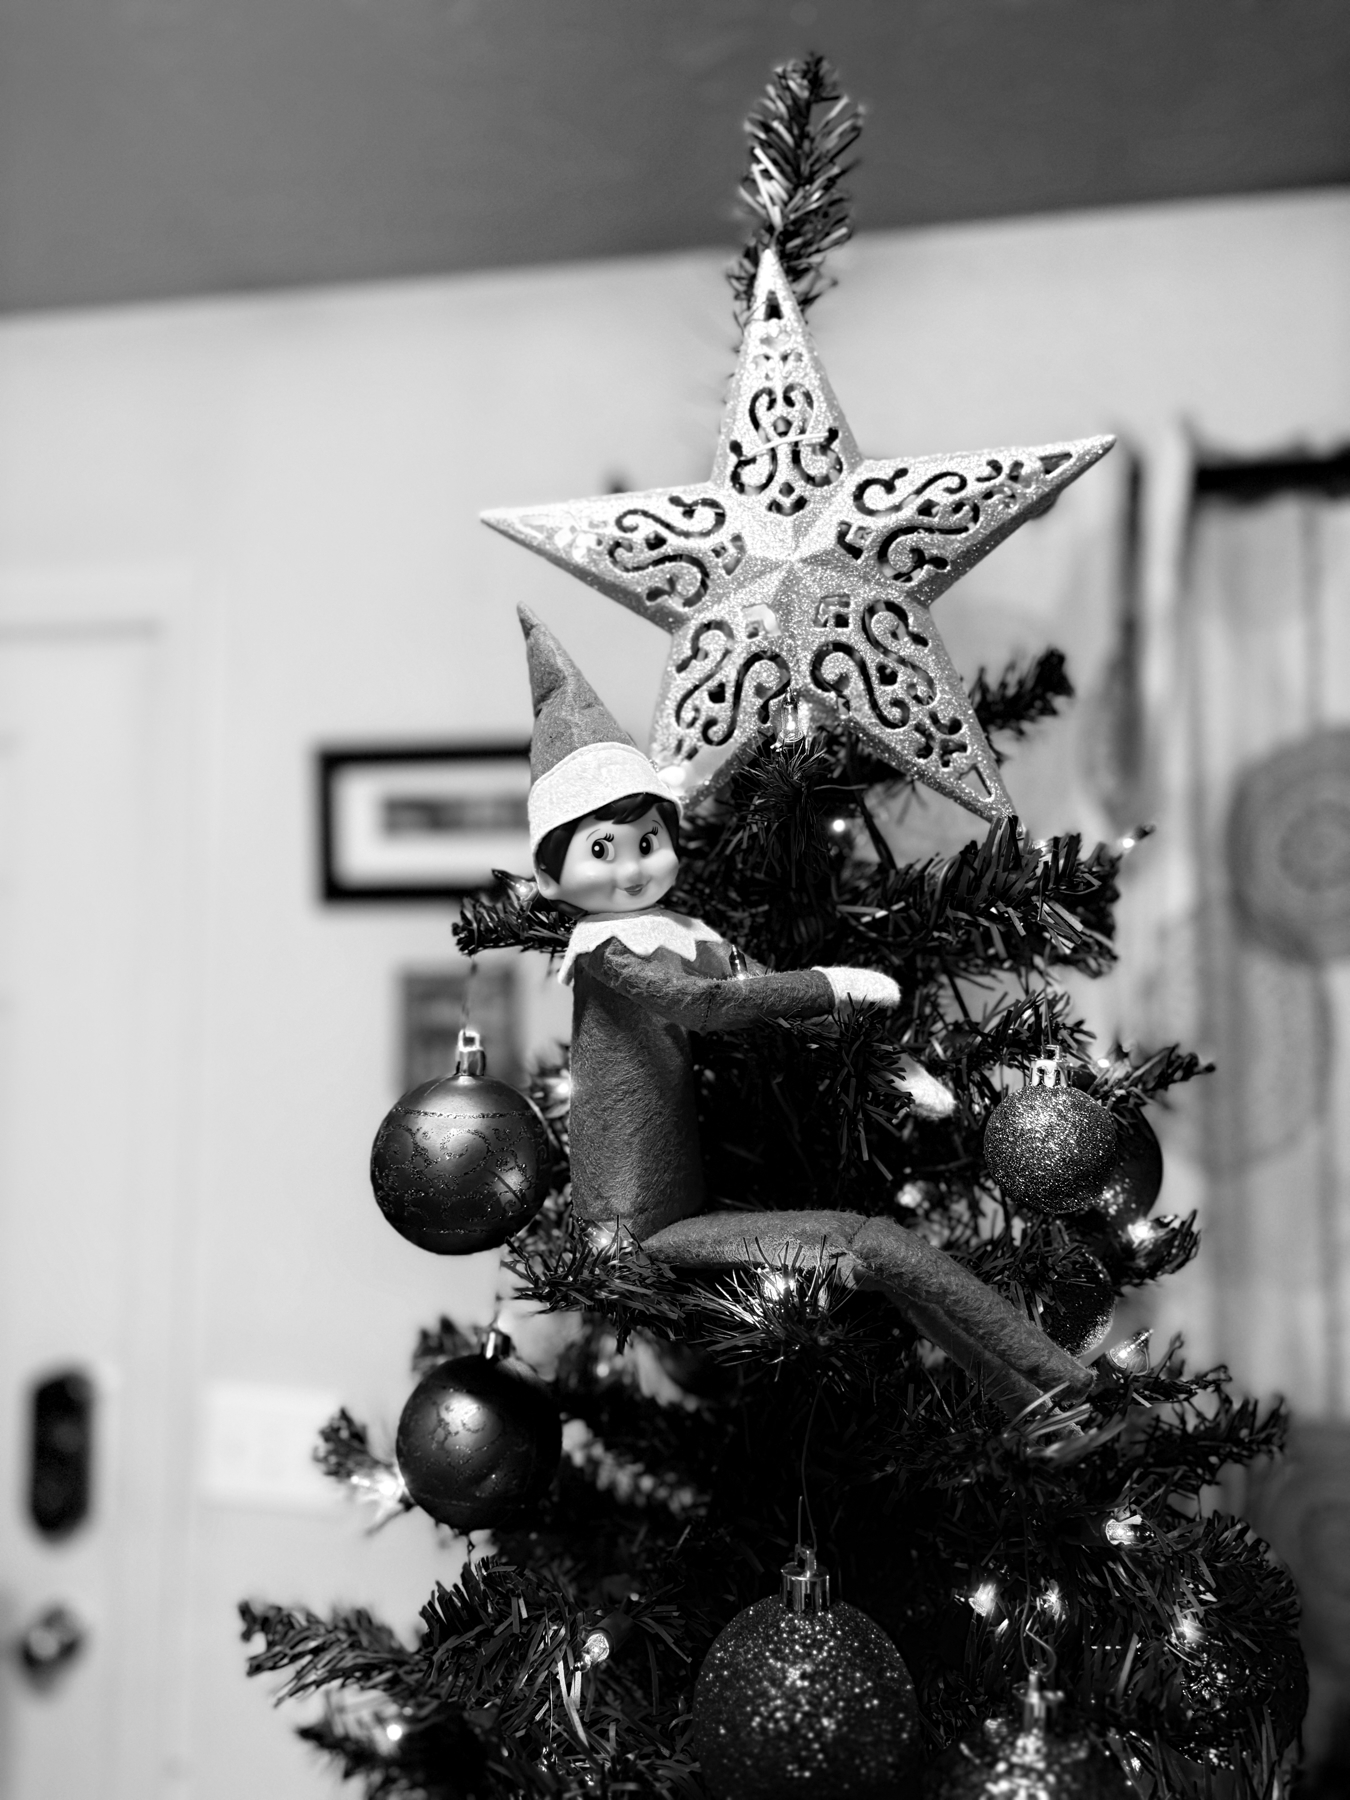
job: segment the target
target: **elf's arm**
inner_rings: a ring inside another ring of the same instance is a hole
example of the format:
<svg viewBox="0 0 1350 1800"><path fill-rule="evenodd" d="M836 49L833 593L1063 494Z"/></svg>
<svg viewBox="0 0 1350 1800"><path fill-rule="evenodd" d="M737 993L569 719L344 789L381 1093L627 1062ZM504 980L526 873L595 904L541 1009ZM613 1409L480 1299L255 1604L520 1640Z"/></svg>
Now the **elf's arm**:
<svg viewBox="0 0 1350 1800"><path fill-rule="evenodd" d="M892 980L871 971L843 969L762 972L725 980L701 975L669 955L641 956L613 938L590 954L587 965L593 976L637 1003L688 1029L699 1032L740 1030L767 1019L803 1019L830 1014L841 1001L866 1001L893 1006L899 994Z"/></svg>

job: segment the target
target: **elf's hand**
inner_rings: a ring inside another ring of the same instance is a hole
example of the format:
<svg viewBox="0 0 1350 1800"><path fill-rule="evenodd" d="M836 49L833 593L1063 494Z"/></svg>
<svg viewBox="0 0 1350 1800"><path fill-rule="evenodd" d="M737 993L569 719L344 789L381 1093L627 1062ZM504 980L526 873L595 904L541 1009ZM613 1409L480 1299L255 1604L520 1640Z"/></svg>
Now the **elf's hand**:
<svg viewBox="0 0 1350 1800"><path fill-rule="evenodd" d="M900 991L897 984L892 978L876 971L847 967L818 967L816 971L824 975L831 988L836 1012L846 1002L894 1007L899 1003Z"/></svg>

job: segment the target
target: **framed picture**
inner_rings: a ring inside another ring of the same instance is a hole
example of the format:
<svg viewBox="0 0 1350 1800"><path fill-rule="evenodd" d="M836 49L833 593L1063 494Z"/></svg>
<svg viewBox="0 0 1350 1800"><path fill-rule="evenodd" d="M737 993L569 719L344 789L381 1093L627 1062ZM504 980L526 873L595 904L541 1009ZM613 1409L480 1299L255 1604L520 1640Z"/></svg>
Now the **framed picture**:
<svg viewBox="0 0 1350 1800"><path fill-rule="evenodd" d="M495 867L526 875L530 869L526 806L529 787L528 746L514 743L323 750L318 758L322 895L326 901L419 902L453 899L490 885Z"/></svg>

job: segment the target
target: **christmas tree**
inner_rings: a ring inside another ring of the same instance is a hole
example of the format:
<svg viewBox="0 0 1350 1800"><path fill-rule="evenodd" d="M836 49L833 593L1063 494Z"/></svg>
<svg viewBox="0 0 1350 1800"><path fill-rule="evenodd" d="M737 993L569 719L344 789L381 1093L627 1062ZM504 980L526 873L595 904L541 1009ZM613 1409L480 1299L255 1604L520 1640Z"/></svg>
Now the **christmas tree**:
<svg viewBox="0 0 1350 1800"><path fill-rule="evenodd" d="M1225 1370L1188 1371L1179 1340L1152 1353L1145 1333L1111 1342L1115 1299L1181 1268L1199 1248L1194 1219L1152 1215L1163 1173L1147 1107L1202 1069L1180 1046L1094 1047L1058 979L1108 971L1122 847L1027 841L999 773L1004 750L1072 693L1057 652L961 686L928 611L933 598L1107 449L1106 442L863 463L800 322L850 224L843 182L861 121L819 58L780 68L751 120L745 200L755 228L732 277L745 346L708 485L499 515L490 521L672 632L671 664L649 758L623 738L564 651L527 619L535 704L534 870L465 905L455 935L466 954L507 947L562 958L577 997L576 1059L538 1068L526 1101L487 1081L471 1039L455 1077L405 1097L376 1141L376 1196L400 1231L441 1254L503 1243L508 1290L559 1318L559 1349L545 1385L495 1332L480 1346L445 1319L423 1334L392 1459L344 1412L325 1430L321 1461L391 1517L417 1504L471 1541L461 1574L433 1590L412 1644L366 1613L243 1606L251 1672L285 1671L283 1695L324 1694L325 1714L301 1732L371 1796L463 1800L515 1795L1268 1796L1287 1775L1306 1695L1292 1583L1245 1524L1212 1505L1219 1472L1278 1452L1286 1420L1230 1393ZM889 820L916 780L977 815L976 836L958 855L906 863ZM436 1154L468 1121L487 1157L474 1174Z"/></svg>

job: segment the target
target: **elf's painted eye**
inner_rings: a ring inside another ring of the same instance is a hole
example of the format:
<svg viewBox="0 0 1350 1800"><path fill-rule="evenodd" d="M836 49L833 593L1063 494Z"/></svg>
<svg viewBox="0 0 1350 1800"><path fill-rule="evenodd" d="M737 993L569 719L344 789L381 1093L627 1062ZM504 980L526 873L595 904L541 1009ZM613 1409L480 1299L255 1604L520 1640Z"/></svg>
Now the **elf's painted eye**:
<svg viewBox="0 0 1350 1800"><path fill-rule="evenodd" d="M615 855L613 838L608 836L593 840L590 847L593 858L600 861L613 861Z"/></svg>
<svg viewBox="0 0 1350 1800"><path fill-rule="evenodd" d="M639 850L641 855L645 857L651 854L656 846L656 834L648 832L642 835L639 842Z"/></svg>

